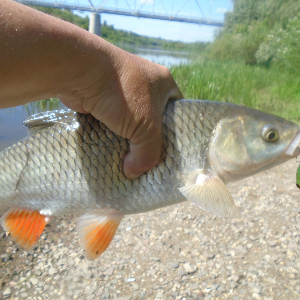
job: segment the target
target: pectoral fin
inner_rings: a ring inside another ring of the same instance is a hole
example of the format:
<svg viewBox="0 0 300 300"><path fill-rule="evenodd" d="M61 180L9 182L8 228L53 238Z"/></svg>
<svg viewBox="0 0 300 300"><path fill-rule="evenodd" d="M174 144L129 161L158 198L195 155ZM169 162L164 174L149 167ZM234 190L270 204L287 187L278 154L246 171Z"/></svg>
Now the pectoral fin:
<svg viewBox="0 0 300 300"><path fill-rule="evenodd" d="M235 205L232 197L229 191L225 185L222 181L217 175L210 173L199 173L196 178L196 182L194 184L190 184L183 187L179 188L180 192L185 196L187 200L191 201L202 209L217 215L220 217L225 218L231 217L235 209Z"/></svg>
<svg viewBox="0 0 300 300"><path fill-rule="evenodd" d="M123 215L116 211L105 213L89 213L85 214L79 218L78 223L78 232L81 244L84 249L88 260L94 260L104 252L107 248L112 240L121 221Z"/></svg>
<svg viewBox="0 0 300 300"><path fill-rule="evenodd" d="M27 127L29 135L33 135L37 133L39 131L57 124L66 124L70 125L74 122L76 121L76 114L74 111L70 110L54 110L56 111L51 111L38 113L30 116L23 121L23 125Z"/></svg>
<svg viewBox="0 0 300 300"><path fill-rule="evenodd" d="M49 220L49 217L42 215L39 211L31 210L24 208L15 207L11 207L1 218L1 224L4 230L9 233L11 237L17 244L26 249L30 249L39 239L46 225Z"/></svg>

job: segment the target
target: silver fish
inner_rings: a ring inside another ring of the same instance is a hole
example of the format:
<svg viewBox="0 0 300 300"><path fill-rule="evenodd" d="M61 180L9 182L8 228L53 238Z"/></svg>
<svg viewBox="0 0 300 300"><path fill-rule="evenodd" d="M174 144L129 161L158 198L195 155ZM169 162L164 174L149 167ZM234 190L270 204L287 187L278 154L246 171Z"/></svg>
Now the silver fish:
<svg viewBox="0 0 300 300"><path fill-rule="evenodd" d="M1 218L2 226L18 244L27 249L33 246L39 238L46 224L54 216L65 214L79 214L78 233L87 258L92 260L98 257L109 245L124 215L150 211L165 206L188 200L205 210L224 218L231 217L235 207L232 197L225 184L241 179L272 167L299 155L300 150L297 146L300 140L299 126L282 118L248 108L226 103L192 100L180 100L168 103L163 116L163 151L159 165L134 180L127 179L122 170L123 160L129 148L129 141L112 133L107 127L92 116L63 110L37 114L30 117L23 122L29 129L29 136L0 153L0 207L9 209Z"/></svg>

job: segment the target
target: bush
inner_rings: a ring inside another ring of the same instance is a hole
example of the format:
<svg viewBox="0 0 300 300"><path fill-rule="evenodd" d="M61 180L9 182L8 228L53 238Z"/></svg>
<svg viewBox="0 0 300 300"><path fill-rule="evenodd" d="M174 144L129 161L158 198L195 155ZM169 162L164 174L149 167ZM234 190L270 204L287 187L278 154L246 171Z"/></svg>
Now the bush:
<svg viewBox="0 0 300 300"><path fill-rule="evenodd" d="M295 71L300 69L300 13L299 16L292 18L289 20L285 29L280 28L274 31L268 35L264 42L260 44L259 48L255 54L258 63L265 65L270 65L271 63L275 63L281 66L283 66Z"/></svg>
<svg viewBox="0 0 300 300"><path fill-rule="evenodd" d="M225 25L223 29L209 48L210 52L210 58L216 59L241 61L248 64L254 64L258 63L264 66L269 66L274 63L279 66L283 66L294 70L299 69L300 63L300 20L300 0L233 0L234 6L233 11L227 13L225 19Z"/></svg>
<svg viewBox="0 0 300 300"><path fill-rule="evenodd" d="M256 64L256 57L255 55L259 47L261 42L263 42L268 31L268 29L263 22L257 21L252 23L249 25L245 24L237 25L234 31L230 32L223 31L209 48L210 54L210 58L225 60L234 60L241 61L248 64Z"/></svg>

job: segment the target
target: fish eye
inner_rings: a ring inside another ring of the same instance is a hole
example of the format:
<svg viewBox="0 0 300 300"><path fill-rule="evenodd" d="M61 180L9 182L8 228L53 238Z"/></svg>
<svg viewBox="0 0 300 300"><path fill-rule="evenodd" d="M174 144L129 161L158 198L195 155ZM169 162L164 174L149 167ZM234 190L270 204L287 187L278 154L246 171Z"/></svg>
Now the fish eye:
<svg viewBox="0 0 300 300"><path fill-rule="evenodd" d="M277 128L272 127L268 126L266 126L263 130L262 134L262 138L267 142L273 142L277 141L279 137L279 133L277 129Z"/></svg>

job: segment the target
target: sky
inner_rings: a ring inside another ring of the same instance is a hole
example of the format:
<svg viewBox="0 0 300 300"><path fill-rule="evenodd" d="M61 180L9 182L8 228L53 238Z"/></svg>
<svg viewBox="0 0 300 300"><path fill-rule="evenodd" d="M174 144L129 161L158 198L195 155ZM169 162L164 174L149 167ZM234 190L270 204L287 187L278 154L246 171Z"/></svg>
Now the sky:
<svg viewBox="0 0 300 300"><path fill-rule="evenodd" d="M101 14L101 22L106 21L108 25L113 25L115 29L120 29L133 32L142 35L176 41L189 42L195 42L199 41L204 42L212 41L219 27L201 25L184 23L132 17L108 14ZM214 20L223 21L225 12L232 9L232 0L89 0L96 6L110 8L132 10L138 10L142 12L156 12L162 14L187 16L196 17L203 17ZM89 5L87 0L64 0L63 3L76 3ZM80 15L89 15L88 11L84 13L74 12ZM54 2L60 2L56 0L51 0Z"/></svg>

